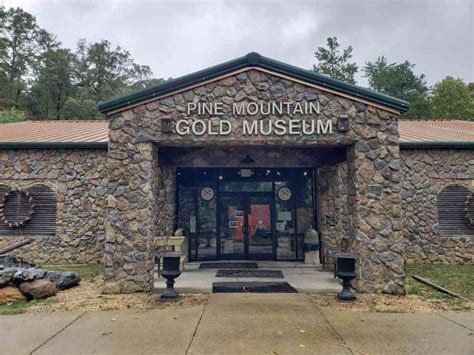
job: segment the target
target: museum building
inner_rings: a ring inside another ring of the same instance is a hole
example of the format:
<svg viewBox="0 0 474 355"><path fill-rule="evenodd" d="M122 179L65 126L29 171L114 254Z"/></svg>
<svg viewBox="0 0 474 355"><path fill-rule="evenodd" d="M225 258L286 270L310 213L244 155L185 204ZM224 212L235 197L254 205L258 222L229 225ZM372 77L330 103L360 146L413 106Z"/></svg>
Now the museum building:
<svg viewBox="0 0 474 355"><path fill-rule="evenodd" d="M356 288L362 292L404 293L404 263L472 264L474 257L474 122L451 120L399 120L398 116L409 108L404 101L267 58L255 53L131 94L100 103L99 109L108 116L108 121L40 121L0 125L0 244L30 235L35 241L19 251L22 256L40 262L104 262L106 269L105 293L148 291L153 287L153 253L157 240L181 231L186 235L189 261L235 259L303 261L306 252L314 248L319 250L321 261L326 263L333 251L351 252L358 255ZM311 245L305 237L312 228L319 233L319 245Z"/></svg>

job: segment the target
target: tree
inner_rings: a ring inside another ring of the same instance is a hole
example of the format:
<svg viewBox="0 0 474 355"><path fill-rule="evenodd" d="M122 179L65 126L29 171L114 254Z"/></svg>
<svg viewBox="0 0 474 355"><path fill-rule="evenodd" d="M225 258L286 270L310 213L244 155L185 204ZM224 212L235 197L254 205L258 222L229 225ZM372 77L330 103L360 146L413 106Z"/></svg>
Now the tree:
<svg viewBox="0 0 474 355"><path fill-rule="evenodd" d="M329 37L327 40L327 49L323 47L318 47L318 48L314 55L318 61L317 65L313 65L313 71L330 76L332 78L338 79L355 85L354 75L358 72L358 67L355 62L350 63L349 61L352 57L352 51L353 49L350 45L340 53L338 41L336 37Z"/></svg>
<svg viewBox="0 0 474 355"><path fill-rule="evenodd" d="M11 8L6 11L4 7L0 7L0 79L6 83L6 86L1 93L3 97L8 97L18 105L22 94L27 91L33 71L40 61L43 53L49 49L55 48L59 45L54 36L38 26L35 17L19 8Z"/></svg>
<svg viewBox="0 0 474 355"><path fill-rule="evenodd" d="M11 108L7 110L0 110L0 124L9 123L20 122L25 120L26 116L25 112L18 110L14 108Z"/></svg>
<svg viewBox="0 0 474 355"><path fill-rule="evenodd" d="M78 119L96 119L103 118L103 116L98 110L96 101L89 99L82 100L71 97L69 97L61 108L60 111L60 115L61 119L71 120Z"/></svg>
<svg viewBox="0 0 474 355"><path fill-rule="evenodd" d="M142 66L135 63L128 51L124 50L118 45L114 50L109 41L103 40L100 42L88 44L83 38L78 44L77 54L78 58L78 86L84 88L87 92L90 98L98 101L105 100L113 96L123 94L129 91L129 86L137 81L149 79L152 74L151 69L147 66Z"/></svg>
<svg viewBox="0 0 474 355"><path fill-rule="evenodd" d="M167 79L159 78L154 78L150 79L140 80L134 83L129 86L130 91L136 91L144 89L150 87L159 85L167 81L167 80L171 80L171 78Z"/></svg>
<svg viewBox="0 0 474 355"><path fill-rule="evenodd" d="M470 82L468 85L468 89L469 87L471 97L474 99L474 82Z"/></svg>
<svg viewBox="0 0 474 355"><path fill-rule="evenodd" d="M448 76L446 78L435 84L432 91L431 104L433 117L438 118L450 118L474 120L474 100L471 96L470 88L461 80Z"/></svg>
<svg viewBox="0 0 474 355"><path fill-rule="evenodd" d="M55 36L38 26L35 17L19 8L6 8L0 6L0 110L9 110L13 107L26 111L27 117L34 119L89 118L104 118L96 106L96 102L160 83L164 80L151 78L152 72L148 66L136 64L129 52L118 46L114 47L106 39L96 43L89 43L80 39L76 53L61 47Z"/></svg>
<svg viewBox="0 0 474 355"><path fill-rule="evenodd" d="M50 50L45 53L42 64L37 73L38 77L32 87L28 105L34 118L41 119L61 118L60 112L62 107L66 101L67 97L71 95L74 89L72 80L74 75L74 56L68 49L59 49L57 50Z"/></svg>
<svg viewBox="0 0 474 355"><path fill-rule="evenodd" d="M378 92L393 96L410 102L410 108L408 112L403 115L403 117L418 118L424 118L429 117L430 113L428 96L429 90L424 75L416 75L413 70L415 66L408 61L401 63L394 62L389 64L384 56L380 56L375 62L367 62L363 68L364 76L368 78L370 88Z"/></svg>

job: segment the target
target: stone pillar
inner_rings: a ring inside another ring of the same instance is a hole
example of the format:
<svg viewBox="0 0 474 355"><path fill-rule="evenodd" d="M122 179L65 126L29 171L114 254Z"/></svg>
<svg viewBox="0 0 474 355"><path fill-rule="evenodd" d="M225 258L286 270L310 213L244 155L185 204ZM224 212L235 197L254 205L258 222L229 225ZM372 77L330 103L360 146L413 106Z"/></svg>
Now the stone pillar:
<svg viewBox="0 0 474 355"><path fill-rule="evenodd" d="M348 224L349 222L347 196L348 191L347 174L347 162L343 161L335 165L329 166L323 166L318 169L317 184L319 191L319 202L320 224L319 229L326 261L326 267L332 268L332 258L329 257L328 252L336 250L339 251L344 251L344 247L351 236Z"/></svg>
<svg viewBox="0 0 474 355"><path fill-rule="evenodd" d="M351 248L360 258L356 288L362 292L380 292L394 294L404 294L404 259L405 241L402 233L400 180L399 176L400 164L397 122L396 117L370 109L367 113L367 127L363 133L367 137L367 141L359 141L348 149L349 185L349 194L348 199L351 233L353 240Z"/></svg>
<svg viewBox="0 0 474 355"><path fill-rule="evenodd" d="M108 192L105 254L106 278L104 288L104 293L127 293L143 291L151 291L153 287L153 243L156 232L157 208L158 152L153 143L134 143L133 138L122 128L123 118L119 116L111 119L109 136L108 173L109 179Z"/></svg>

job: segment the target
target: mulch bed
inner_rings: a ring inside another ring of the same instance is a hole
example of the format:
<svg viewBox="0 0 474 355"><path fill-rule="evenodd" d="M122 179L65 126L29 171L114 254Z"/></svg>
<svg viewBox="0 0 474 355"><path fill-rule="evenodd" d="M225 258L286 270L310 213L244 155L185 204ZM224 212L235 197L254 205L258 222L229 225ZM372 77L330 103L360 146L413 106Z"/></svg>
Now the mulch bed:
<svg viewBox="0 0 474 355"><path fill-rule="evenodd" d="M428 299L413 295L399 296L380 294L358 294L356 302L341 302L337 300L335 294L312 294L308 295L315 305L337 310L350 310L360 312L374 312L397 313L434 313L442 311L464 311L467 309L456 305L450 304L434 299Z"/></svg>
<svg viewBox="0 0 474 355"><path fill-rule="evenodd" d="M98 311L134 309L142 310L161 309L172 309L198 306L206 303L209 295L193 294L181 294L177 301L169 302L160 301L158 293L141 293L110 295L105 295L101 293L103 282L103 276L99 276L90 281L82 281L79 286L66 290L60 292L55 296L33 305L27 308L27 313L42 313L51 312L80 311L91 312Z"/></svg>

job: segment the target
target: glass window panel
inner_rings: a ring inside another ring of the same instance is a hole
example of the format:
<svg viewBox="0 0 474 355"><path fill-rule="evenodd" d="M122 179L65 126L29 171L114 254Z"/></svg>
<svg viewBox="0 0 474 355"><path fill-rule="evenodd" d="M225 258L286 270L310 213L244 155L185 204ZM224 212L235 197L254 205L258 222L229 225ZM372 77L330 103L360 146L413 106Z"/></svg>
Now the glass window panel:
<svg viewBox="0 0 474 355"><path fill-rule="evenodd" d="M296 258L295 234L293 208L293 197L288 200L281 200L278 196L278 190L282 187L287 187L291 189L291 187L288 181L275 181L275 209L276 221L277 255L276 254L278 260L290 260Z"/></svg>
<svg viewBox="0 0 474 355"><path fill-rule="evenodd" d="M217 240L216 227L216 197L209 201L207 201L199 197L198 200L198 216L197 223L198 237L197 246L198 250L197 254L199 259L212 259L216 257Z"/></svg>
<svg viewBox="0 0 474 355"><path fill-rule="evenodd" d="M220 191L225 192L272 192L272 181L220 181Z"/></svg>

